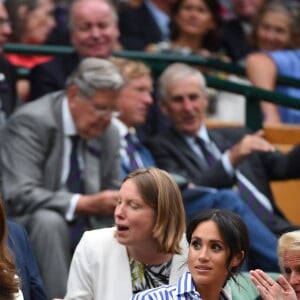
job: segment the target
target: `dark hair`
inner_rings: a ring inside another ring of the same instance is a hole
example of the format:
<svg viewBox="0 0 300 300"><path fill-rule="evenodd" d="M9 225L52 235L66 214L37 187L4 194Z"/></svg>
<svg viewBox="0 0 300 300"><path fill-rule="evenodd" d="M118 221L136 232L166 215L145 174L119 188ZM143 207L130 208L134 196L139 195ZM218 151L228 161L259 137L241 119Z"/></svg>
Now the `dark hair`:
<svg viewBox="0 0 300 300"><path fill-rule="evenodd" d="M4 4L8 13L12 28L12 33L11 37L12 41L16 42L20 42L21 37L23 34L25 29L24 24L24 19L20 17L20 15L19 10L21 6L27 7L25 8L30 12L36 9L40 4L40 0L9 0L4 2Z"/></svg>
<svg viewBox="0 0 300 300"><path fill-rule="evenodd" d="M19 288L19 280L16 276L16 270L15 263L7 245L7 232L6 217L2 199L0 197L0 300L11 300L15 299L14 294L18 292Z"/></svg>
<svg viewBox="0 0 300 300"><path fill-rule="evenodd" d="M208 8L211 13L216 26L215 30L211 30L205 34L202 43L201 47L212 51L218 50L219 42L218 43L219 37L219 29L222 23L221 8L220 4L218 0L202 0ZM175 21L175 17L178 13L182 6L185 0L178 0L171 6L170 25L170 41L176 40L180 33L180 30L177 25Z"/></svg>
<svg viewBox="0 0 300 300"><path fill-rule="evenodd" d="M224 241L226 245L229 249L229 254L227 259L227 263L228 279L231 278L235 280L234 274L235 275L240 272L241 267L247 255L249 247L249 243L248 232L245 224L241 218L233 212L223 209L207 209L202 211L191 221L187 227L186 233L186 237L189 244L190 244L193 233L198 225L203 222L211 220L216 224ZM234 256L238 255L242 253L243 250L244 255L239 265L235 267L230 267L230 263Z"/></svg>

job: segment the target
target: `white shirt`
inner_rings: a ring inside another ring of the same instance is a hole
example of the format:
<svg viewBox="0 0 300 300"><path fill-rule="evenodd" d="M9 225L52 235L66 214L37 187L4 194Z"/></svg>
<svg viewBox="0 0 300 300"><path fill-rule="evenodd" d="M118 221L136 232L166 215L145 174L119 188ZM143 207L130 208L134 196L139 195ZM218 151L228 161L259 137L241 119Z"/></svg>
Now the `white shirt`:
<svg viewBox="0 0 300 300"><path fill-rule="evenodd" d="M70 136L78 134L77 132L75 124L70 111L67 98L65 97L62 103L62 118L64 138L64 144L63 165L61 177L60 182L60 189L66 189L66 183L67 179L70 169L70 158L72 145L71 143ZM79 199L81 195L79 194L74 194L70 201L69 209L66 212L65 217L67 221L72 221L74 218L74 213ZM79 166L82 171L84 167L84 163L81 155L79 158Z"/></svg>

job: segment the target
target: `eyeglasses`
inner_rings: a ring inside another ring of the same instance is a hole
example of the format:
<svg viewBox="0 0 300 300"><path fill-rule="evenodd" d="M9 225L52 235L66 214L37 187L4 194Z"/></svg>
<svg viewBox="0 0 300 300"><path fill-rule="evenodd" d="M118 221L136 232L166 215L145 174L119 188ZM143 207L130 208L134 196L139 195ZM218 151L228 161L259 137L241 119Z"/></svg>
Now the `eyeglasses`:
<svg viewBox="0 0 300 300"><path fill-rule="evenodd" d="M91 101L89 101L83 100L83 97L77 94L76 97L79 100L87 101L85 102L90 104L89 105L94 114L95 114L100 117L116 117L120 116L121 113L119 111L115 111L110 109L102 109L95 107Z"/></svg>
<svg viewBox="0 0 300 300"><path fill-rule="evenodd" d="M91 105L91 107L93 111L97 116L104 117L110 116L111 117L115 117L115 118L119 116L120 116L120 112L119 111L115 111L107 109L97 109L95 106Z"/></svg>

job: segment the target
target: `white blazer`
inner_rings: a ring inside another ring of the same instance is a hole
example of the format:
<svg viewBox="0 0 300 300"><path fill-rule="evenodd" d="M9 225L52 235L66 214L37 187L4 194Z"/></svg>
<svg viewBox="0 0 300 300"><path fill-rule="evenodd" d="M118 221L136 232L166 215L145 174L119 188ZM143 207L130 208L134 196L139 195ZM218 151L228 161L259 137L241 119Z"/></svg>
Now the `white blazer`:
<svg viewBox="0 0 300 300"><path fill-rule="evenodd" d="M72 261L69 274L67 289L67 293L64 300L107 300L130 299L132 295L132 287L131 276L128 257L126 251L126 247L118 243L114 236L115 228L115 227L86 231L75 251ZM181 243L183 255L174 255L172 262L171 271L169 282L171 284L176 283L183 272L187 270L187 258L188 246L184 236Z"/></svg>

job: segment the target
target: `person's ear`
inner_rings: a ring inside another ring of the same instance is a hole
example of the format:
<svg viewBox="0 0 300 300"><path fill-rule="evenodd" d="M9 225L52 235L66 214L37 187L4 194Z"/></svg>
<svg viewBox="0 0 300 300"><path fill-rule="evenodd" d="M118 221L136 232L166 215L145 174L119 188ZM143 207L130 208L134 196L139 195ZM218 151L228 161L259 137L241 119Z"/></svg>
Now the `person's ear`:
<svg viewBox="0 0 300 300"><path fill-rule="evenodd" d="M232 268L239 266L243 260L245 254L244 251L241 251L241 253L234 256L231 261L230 266Z"/></svg>
<svg viewBox="0 0 300 300"><path fill-rule="evenodd" d="M72 85L67 88L67 95L69 106L72 107L75 102L76 98L78 94L78 90L77 86L73 85Z"/></svg>

